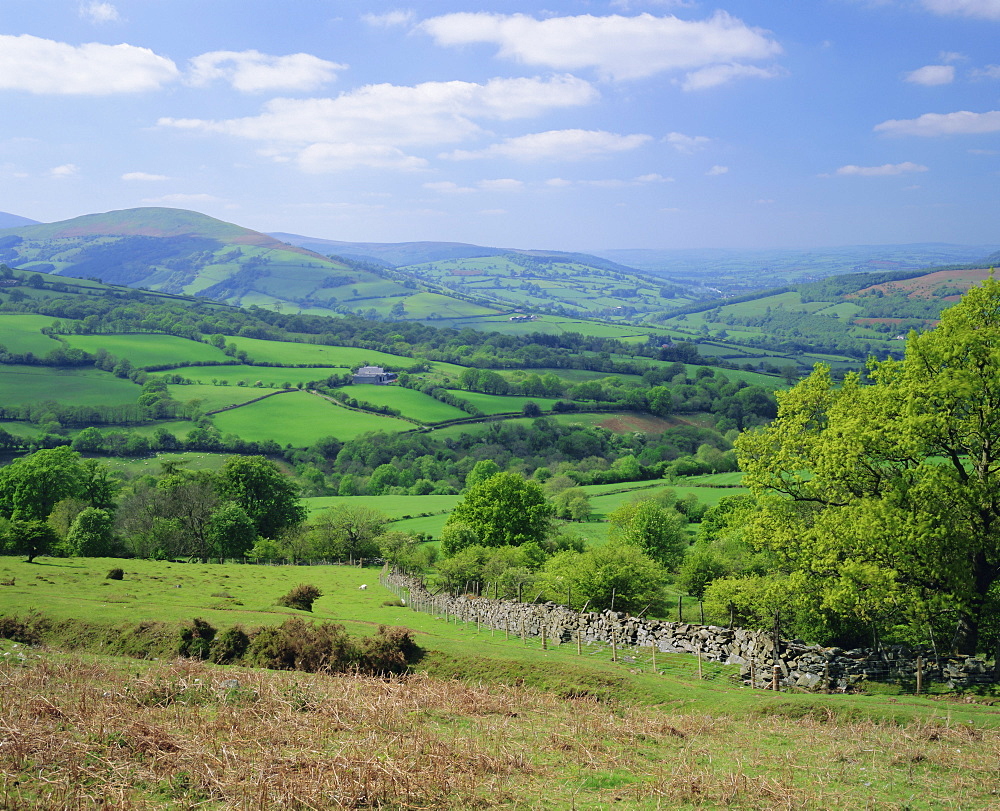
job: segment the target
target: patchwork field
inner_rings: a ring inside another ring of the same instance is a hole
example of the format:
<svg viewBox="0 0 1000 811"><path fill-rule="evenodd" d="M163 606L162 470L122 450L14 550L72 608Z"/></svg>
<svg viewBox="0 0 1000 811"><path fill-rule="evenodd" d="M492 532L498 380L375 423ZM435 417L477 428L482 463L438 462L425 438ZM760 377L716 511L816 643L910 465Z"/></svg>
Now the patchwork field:
<svg viewBox="0 0 1000 811"><path fill-rule="evenodd" d="M52 401L68 405L94 406L99 405L124 405L136 402L141 390L136 384L91 367L54 369L48 367L17 365L0 365L0 391L4 403L14 405L43 401Z"/></svg>
<svg viewBox="0 0 1000 811"><path fill-rule="evenodd" d="M455 407L439 401L421 392L395 385L384 385L363 384L353 385L344 390L354 399L377 406L386 406L398 410L405 416L423 423L432 423L468 417L467 413Z"/></svg>
<svg viewBox="0 0 1000 811"><path fill-rule="evenodd" d="M333 436L343 441L371 431L395 432L413 429L413 424L399 419L346 409L317 396L301 391L275 395L259 402L215 415L213 421L222 433L234 433L243 438L254 441L273 439L283 446L306 447L320 437Z"/></svg>
<svg viewBox="0 0 1000 811"><path fill-rule="evenodd" d="M48 316L28 314L6 314L0 314L0 345L13 353L22 354L30 352L38 356L44 356L60 345L56 340L40 333L42 328L51 326L54 319Z"/></svg>
<svg viewBox="0 0 1000 811"><path fill-rule="evenodd" d="M410 366L414 361L409 358L376 351L353 347L328 346L264 340L241 337L234 337L226 340L246 352L253 361L263 363L273 363L292 366L299 364L308 364L332 367L353 368L364 365Z"/></svg>
<svg viewBox="0 0 1000 811"><path fill-rule="evenodd" d="M542 411L551 411L553 404L559 400L554 398L492 395L475 392L456 390L452 392L458 397L478 407L484 414L489 416L509 413L514 414L521 412L526 402L532 402L538 405Z"/></svg>
<svg viewBox="0 0 1000 811"><path fill-rule="evenodd" d="M101 348L118 358L126 358L136 367L142 368L152 366L192 362L213 362L224 363L230 360L221 350L209 344L170 335L140 333L121 335L70 335L64 336L68 344L94 354Z"/></svg>
<svg viewBox="0 0 1000 811"><path fill-rule="evenodd" d="M419 496L397 495L380 495L376 496L350 497L329 496L308 498L303 500L311 514L341 505L359 505L379 511L394 520L426 513L438 513L450 511L461 498L457 495L431 495Z"/></svg>
<svg viewBox="0 0 1000 811"><path fill-rule="evenodd" d="M241 384L251 388L259 383L266 387L281 387L286 383L294 386L300 382L304 384L323 379L332 375L342 375L348 370L344 367L309 368L252 366L240 364L234 365L204 367L200 366L182 367L171 371L201 384L211 384L215 381L234 386Z"/></svg>

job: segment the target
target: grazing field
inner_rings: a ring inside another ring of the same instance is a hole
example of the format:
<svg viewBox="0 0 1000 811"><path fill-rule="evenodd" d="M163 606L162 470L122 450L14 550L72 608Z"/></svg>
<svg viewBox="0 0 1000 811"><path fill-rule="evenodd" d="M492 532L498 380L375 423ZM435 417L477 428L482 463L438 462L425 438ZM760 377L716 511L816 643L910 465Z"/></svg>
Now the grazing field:
<svg viewBox="0 0 1000 811"><path fill-rule="evenodd" d="M351 505L364 506L381 512L391 519L400 519L404 516L417 516L423 513L435 513L450 512L461 497L457 495L428 495L420 496L398 495L380 495L376 496L327 496L302 499L311 515L336 506Z"/></svg>
<svg viewBox="0 0 1000 811"><path fill-rule="evenodd" d="M50 316L27 314L0 314L0 345L10 352L20 354L31 352L37 356L44 356L60 345L58 341L39 332L42 328L51 326L54 319Z"/></svg>
<svg viewBox="0 0 1000 811"><path fill-rule="evenodd" d="M198 383L210 384L214 381L228 385L238 385L242 383L247 386L253 386L259 382L266 387L280 387L287 383L294 386L300 382L304 384L325 379L332 375L342 375L347 371L346 367L310 368L253 366L240 364L236 365L203 367L195 366L178 368L172 371Z"/></svg>
<svg viewBox="0 0 1000 811"><path fill-rule="evenodd" d="M258 402L215 415L212 420L222 433L233 433L252 442L273 439L282 445L290 444L294 447L306 447L320 437L332 436L342 441L354 438L363 433L373 431L395 432L412 429L413 424L396 418L349 410L317 396L297 390L292 392L279 394Z"/></svg>
<svg viewBox="0 0 1000 811"><path fill-rule="evenodd" d="M362 384L349 386L345 391L352 397L362 402L377 406L387 406L400 411L403 416L424 423L432 423L469 417L467 413L455 407L439 401L421 392L395 385L387 385Z"/></svg>
<svg viewBox="0 0 1000 811"><path fill-rule="evenodd" d="M192 362L214 362L223 363L230 360L222 351L213 345L171 335L141 333L137 334L93 335L64 335L67 344L95 354L100 348L119 358L126 358L136 367L144 367Z"/></svg>
<svg viewBox="0 0 1000 811"><path fill-rule="evenodd" d="M484 414L489 416L510 413L515 414L520 413L527 402L532 402L538 405L542 411L551 411L553 404L559 400L555 398L493 395L454 389L452 393L458 397L478 407Z"/></svg>
<svg viewBox="0 0 1000 811"><path fill-rule="evenodd" d="M238 404L244 403L271 392L273 390L248 387L224 386L193 384L189 385L168 385L168 389L172 398L183 403L198 402L202 411L212 411Z"/></svg>
<svg viewBox="0 0 1000 811"><path fill-rule="evenodd" d="M18 365L0 365L0 397L4 404L15 405L52 401L68 405L90 406L105 405L122 405L135 403L141 392L140 387L130 381L118 378L109 373L91 368L58 368Z"/></svg>
<svg viewBox="0 0 1000 811"><path fill-rule="evenodd" d="M253 361L261 363L274 363L282 365L310 364L347 369L365 365L409 366L415 361L411 358L356 347L330 346L265 340L241 337L234 337L226 340L235 344L239 350L244 350Z"/></svg>

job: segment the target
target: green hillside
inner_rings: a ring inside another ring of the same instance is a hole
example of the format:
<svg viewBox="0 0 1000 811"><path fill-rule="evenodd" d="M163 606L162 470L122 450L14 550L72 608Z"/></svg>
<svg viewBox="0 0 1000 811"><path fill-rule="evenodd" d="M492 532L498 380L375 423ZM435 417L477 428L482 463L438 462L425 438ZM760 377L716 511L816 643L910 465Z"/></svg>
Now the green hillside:
<svg viewBox="0 0 1000 811"><path fill-rule="evenodd" d="M187 210L150 207L88 215L61 222L0 229L0 261L20 270L84 279L93 277L108 283L180 294L194 294L234 304L317 313L356 312L388 316L410 303L414 318L425 318L436 312L464 316L489 314L496 311L441 295L431 308L418 289L362 266L346 264L248 229Z"/></svg>

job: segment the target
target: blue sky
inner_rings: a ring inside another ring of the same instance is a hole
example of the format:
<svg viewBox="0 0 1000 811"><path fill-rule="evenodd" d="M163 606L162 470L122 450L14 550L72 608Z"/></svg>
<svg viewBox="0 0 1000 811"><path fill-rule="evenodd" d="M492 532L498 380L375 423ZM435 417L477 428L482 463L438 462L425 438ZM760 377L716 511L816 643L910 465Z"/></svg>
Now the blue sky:
<svg viewBox="0 0 1000 811"><path fill-rule="evenodd" d="M1000 242L1000 0L733 0L719 4L685 0L559 0L540 6L496 0L400 5L324 0L2 0L0 12L0 210L44 221L148 204L188 208L256 229L351 241L449 240L505 247L592 250L612 248L799 247L936 241L981 244Z"/></svg>

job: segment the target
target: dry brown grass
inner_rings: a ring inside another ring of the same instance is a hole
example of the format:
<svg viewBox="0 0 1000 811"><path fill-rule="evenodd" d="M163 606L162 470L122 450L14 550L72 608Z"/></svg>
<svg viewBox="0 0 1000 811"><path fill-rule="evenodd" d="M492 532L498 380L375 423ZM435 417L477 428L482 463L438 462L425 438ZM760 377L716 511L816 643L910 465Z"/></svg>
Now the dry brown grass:
<svg viewBox="0 0 1000 811"><path fill-rule="evenodd" d="M431 809L472 808L841 808L987 808L1000 806L1000 735L943 719L903 727L869 722L845 723L832 718L733 717L689 714L648 707L613 707L587 699L567 700L526 688L473 686L419 676L385 679L221 668L188 660L150 664L44 655L0 667L0 807L7 809L161 808L274 809L351 808Z"/></svg>

